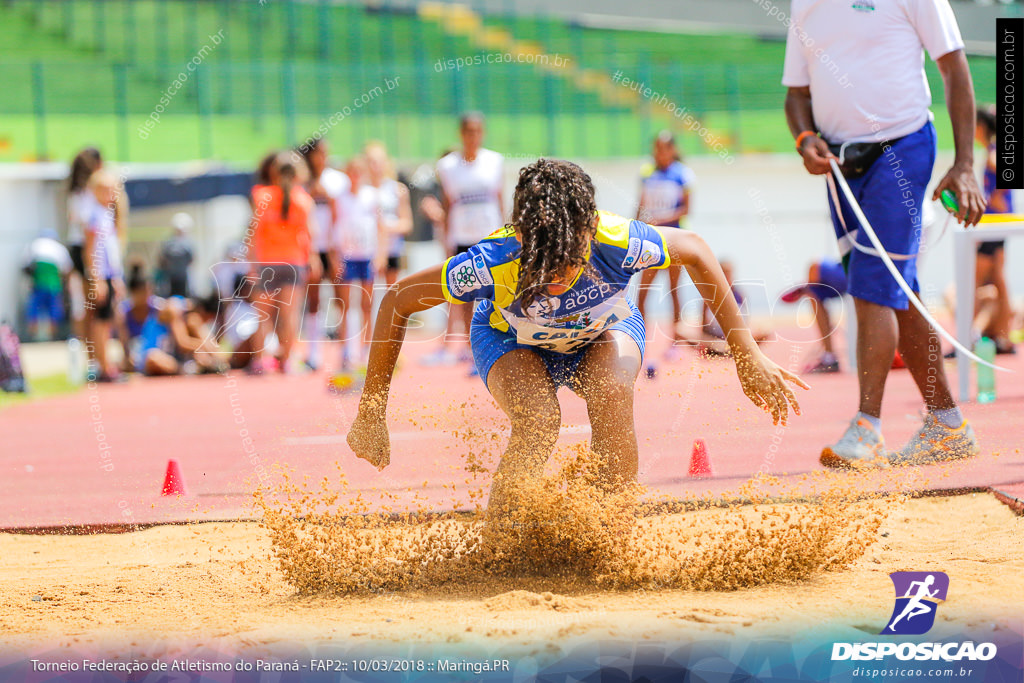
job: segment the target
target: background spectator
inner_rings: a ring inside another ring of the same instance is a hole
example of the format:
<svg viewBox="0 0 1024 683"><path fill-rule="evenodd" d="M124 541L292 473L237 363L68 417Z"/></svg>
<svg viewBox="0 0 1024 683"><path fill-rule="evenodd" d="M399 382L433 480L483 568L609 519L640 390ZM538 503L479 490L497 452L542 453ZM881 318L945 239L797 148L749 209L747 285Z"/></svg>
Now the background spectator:
<svg viewBox="0 0 1024 683"><path fill-rule="evenodd" d="M192 295L189 270L194 260L194 248L189 236L194 226L194 220L190 214L183 212L173 214L171 221L173 232L172 237L162 244L158 261L158 271L159 293L163 296L173 296L188 297Z"/></svg>
<svg viewBox="0 0 1024 683"><path fill-rule="evenodd" d="M63 297L65 276L69 274L72 268L71 256L66 248L59 242L55 231L46 229L26 249L24 270L30 278L31 285L26 308L26 315L30 338L34 341L48 341L56 338L59 328L65 323L65 313Z"/></svg>

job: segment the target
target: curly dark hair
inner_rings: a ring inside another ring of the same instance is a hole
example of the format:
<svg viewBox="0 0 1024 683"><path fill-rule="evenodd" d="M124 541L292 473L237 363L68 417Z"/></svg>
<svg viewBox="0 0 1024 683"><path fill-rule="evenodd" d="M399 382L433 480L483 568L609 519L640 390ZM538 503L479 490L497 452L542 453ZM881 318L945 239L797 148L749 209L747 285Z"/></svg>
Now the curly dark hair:
<svg viewBox="0 0 1024 683"><path fill-rule="evenodd" d="M577 165L567 161L542 159L521 169L514 196L512 223L519 230L522 247L519 276L516 294L524 311L540 297L547 296L545 286L563 277L567 269L587 266L591 241L596 232L596 211L595 192L591 177Z"/></svg>

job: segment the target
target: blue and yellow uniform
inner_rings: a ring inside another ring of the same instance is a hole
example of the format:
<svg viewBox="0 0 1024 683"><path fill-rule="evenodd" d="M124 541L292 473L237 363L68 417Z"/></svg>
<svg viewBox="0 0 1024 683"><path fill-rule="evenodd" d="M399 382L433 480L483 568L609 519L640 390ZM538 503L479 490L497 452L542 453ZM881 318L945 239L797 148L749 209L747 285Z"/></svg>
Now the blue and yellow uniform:
<svg viewBox="0 0 1024 683"><path fill-rule="evenodd" d="M631 275L647 268L664 268L671 262L662 232L648 224L600 211L598 227L591 244L588 265L562 295L538 297L524 312L516 295L521 247L512 227L501 228L463 253L448 259L443 269L444 296L451 303L477 303L472 322L471 345L479 374L486 384L490 368L504 354L518 348L531 348L541 356L557 386L568 385L588 345L608 329L621 330L634 339L643 353L645 336L643 317L625 294Z"/></svg>
<svg viewBox="0 0 1024 683"><path fill-rule="evenodd" d="M668 221L683 204L683 191L693 184L693 172L681 162L677 160L662 170L653 164L643 167L641 181L644 207L648 213L644 218L661 226L672 227L682 227L679 219Z"/></svg>

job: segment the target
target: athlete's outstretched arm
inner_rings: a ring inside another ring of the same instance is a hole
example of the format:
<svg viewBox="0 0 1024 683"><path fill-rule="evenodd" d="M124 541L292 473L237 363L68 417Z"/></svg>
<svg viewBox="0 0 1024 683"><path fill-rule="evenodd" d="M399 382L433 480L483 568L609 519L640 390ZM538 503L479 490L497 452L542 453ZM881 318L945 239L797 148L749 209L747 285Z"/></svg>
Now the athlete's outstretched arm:
<svg viewBox="0 0 1024 683"><path fill-rule="evenodd" d="M799 405L787 381L807 389L807 385L797 376L774 363L761 352L742 318L736 301L720 264L703 239L694 233L680 230L668 230L663 232L672 264L685 266L694 283L719 323L735 359L738 375L744 392L753 403L771 413L776 424L787 422L789 406L799 415Z"/></svg>
<svg viewBox="0 0 1024 683"><path fill-rule="evenodd" d="M374 325L366 376L357 416L348 434L347 441L355 454L381 469L389 464L390 450L386 419L386 410L392 375L403 343L410 315L445 303L442 284L443 263L401 279L389 288L381 302Z"/></svg>

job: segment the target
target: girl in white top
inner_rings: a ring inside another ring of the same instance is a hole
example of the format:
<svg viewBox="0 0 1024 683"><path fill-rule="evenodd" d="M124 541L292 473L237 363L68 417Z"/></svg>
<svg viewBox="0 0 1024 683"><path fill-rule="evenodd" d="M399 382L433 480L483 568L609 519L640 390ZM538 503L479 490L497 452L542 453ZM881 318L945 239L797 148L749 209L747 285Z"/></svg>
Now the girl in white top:
<svg viewBox="0 0 1024 683"><path fill-rule="evenodd" d="M88 147L79 152L72 161L70 169L67 204L67 218L68 222L67 243L73 266L73 270L69 282L69 291L71 302L72 333L79 338L84 338L91 318L91 309L85 306L87 291L87 278L83 257L83 248L86 226L96 204L94 193L87 187L90 176L102 167L102 157L99 149Z"/></svg>
<svg viewBox="0 0 1024 683"><path fill-rule="evenodd" d="M331 256L331 245L335 242L339 218L338 200L350 188L347 174L328 166L328 146L324 138L313 138L299 147L299 151L305 159L311 175L306 187L315 204L310 221L312 250L320 256L313 260L306 295L306 308L301 335L307 342L306 366L315 371L320 366L320 343L323 338L324 319L320 315L320 283L325 279L333 283L338 270L338 264Z"/></svg>
<svg viewBox="0 0 1024 683"><path fill-rule="evenodd" d="M124 293L123 270L115 219L117 196L120 190L116 178L104 171L97 171L91 175L88 186L96 200L86 222L83 249L84 266L88 281L87 308L92 308L92 319L86 331L87 348L92 347L98 369L98 380L110 381L116 378L117 371L114 365L108 361L106 350L118 300Z"/></svg>
<svg viewBox="0 0 1024 683"><path fill-rule="evenodd" d="M390 285L397 281L404 249L404 237L412 231L413 219L408 188L394 178L393 168L384 145L379 142L370 142L364 147L368 176L368 184L376 189L378 206L387 241L387 258L384 271L386 283Z"/></svg>
<svg viewBox="0 0 1024 683"><path fill-rule="evenodd" d="M350 184L349 190L339 197L338 206L340 222L336 247L342 266L339 273L340 281L336 288L336 296L341 303L340 337L342 341L342 354L341 367L343 371L349 368L347 329L350 295L354 290L358 291L362 316L362 345L361 358L366 359L372 332L371 318L373 287L376 274L384 266L386 259L387 236L380 216L377 189L365 182L367 175L366 160L359 155L350 161L346 169Z"/></svg>
<svg viewBox="0 0 1024 683"><path fill-rule="evenodd" d="M437 172L442 188L447 211L446 234L446 246L454 253L460 253L503 225L502 187L503 183L503 158L501 154L482 147L484 128L482 115L467 114L460 120L460 132L463 148L445 156L437 163Z"/></svg>
<svg viewBox="0 0 1024 683"><path fill-rule="evenodd" d="M477 112L469 112L460 117L460 133L462 148L443 157L437 164L437 173L442 191L442 201L445 211L445 243L449 257L462 253L491 233L504 225L504 212L502 196L503 180L503 155L482 147L484 135L484 116ZM445 364L458 360L470 360L468 340L473 310L473 306L461 306L460 311L465 333L467 349L454 359L448 350L448 338L454 334L454 316L449 315L448 327L442 349L425 360L430 364Z"/></svg>

